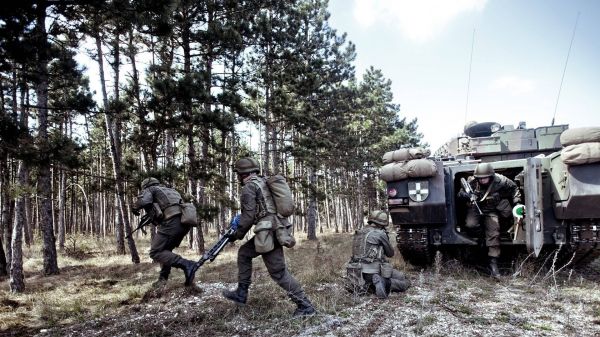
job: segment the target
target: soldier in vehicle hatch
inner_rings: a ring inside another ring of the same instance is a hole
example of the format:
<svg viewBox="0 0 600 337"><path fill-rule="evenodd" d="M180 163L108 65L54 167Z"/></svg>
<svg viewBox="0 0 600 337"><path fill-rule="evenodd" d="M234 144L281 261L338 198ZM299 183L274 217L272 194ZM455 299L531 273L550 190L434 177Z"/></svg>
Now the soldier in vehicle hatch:
<svg viewBox="0 0 600 337"><path fill-rule="evenodd" d="M181 216L182 212L181 207L182 199L179 193L175 190L160 184L156 178L150 177L143 180L141 186L142 190L133 207L134 214L139 215L139 210L143 209L148 213L154 213L154 221L160 225L157 228L157 232L152 241L150 252L150 257L161 264L161 269L157 285L166 282L170 274L171 267L182 269L184 273L186 286L192 285L197 267L196 263L186 259L172 252L173 249L179 246L181 242L190 230L190 226L181 224Z"/></svg>
<svg viewBox="0 0 600 337"><path fill-rule="evenodd" d="M496 174L490 163L479 163L475 169L473 176L469 177L467 181L471 188L474 195L469 195L463 187L458 193L458 197L471 200L470 206L467 210L466 221L466 226L468 230L478 229L482 224L484 227L486 244L488 248L489 268L491 276L498 278L500 275L497 264L497 260L500 255L500 217L507 218L512 217L512 205L521 204L521 195L518 186L511 180L500 174Z"/></svg>
<svg viewBox="0 0 600 337"><path fill-rule="evenodd" d="M258 162L252 158L241 158L235 164L234 170L237 174L240 182L243 186L241 192L241 216L238 228L232 236L232 241L243 239L247 232L254 226L254 236L239 247L237 260L238 268L238 285L236 289L223 291L224 297L238 304L246 304L252 273L252 260L260 255L271 277L279 286L285 290L290 298L297 306L293 316L302 316L313 315L316 311L296 279L292 276L287 268L282 246L276 238L273 231L276 214L268 211L268 205L274 205L273 198L269 193L265 178L259 175L260 170Z"/></svg>
<svg viewBox="0 0 600 337"><path fill-rule="evenodd" d="M351 259L347 266L348 276L353 284L351 286L352 291L365 289L370 292L375 293L377 297L383 299L387 298L390 292L401 292L405 291L410 287L410 283L406 278L403 273L393 268L385 257L394 257L394 249L390 243L388 234L386 228L389 222L388 212L377 210L369 214L368 223L369 225L355 232L353 239L353 247Z"/></svg>

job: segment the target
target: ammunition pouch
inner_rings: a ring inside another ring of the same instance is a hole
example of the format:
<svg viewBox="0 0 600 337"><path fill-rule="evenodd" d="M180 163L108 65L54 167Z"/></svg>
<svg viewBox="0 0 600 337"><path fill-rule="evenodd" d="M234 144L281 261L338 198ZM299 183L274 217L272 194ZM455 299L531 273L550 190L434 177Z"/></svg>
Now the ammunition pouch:
<svg viewBox="0 0 600 337"><path fill-rule="evenodd" d="M180 206L182 211L181 224L189 226L198 226L198 224L197 213L196 208L193 203L182 203Z"/></svg>
<svg viewBox="0 0 600 337"><path fill-rule="evenodd" d="M380 268L380 273L382 277L387 279L392 277L393 270L393 266L389 263L385 262L387 263L381 263Z"/></svg>
<svg viewBox="0 0 600 337"><path fill-rule="evenodd" d="M255 249L257 253L267 253L273 250L274 248L273 226L271 220L264 220L258 222L254 227L253 232L255 233L254 240Z"/></svg>

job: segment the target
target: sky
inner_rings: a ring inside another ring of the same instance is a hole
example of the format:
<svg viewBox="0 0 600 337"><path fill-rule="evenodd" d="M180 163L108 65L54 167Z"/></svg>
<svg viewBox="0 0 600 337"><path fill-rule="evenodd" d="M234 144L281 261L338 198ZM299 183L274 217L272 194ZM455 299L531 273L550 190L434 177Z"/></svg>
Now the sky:
<svg viewBox="0 0 600 337"><path fill-rule="evenodd" d="M524 120L532 128L550 125L555 114L555 124L569 124L570 128L588 126L600 126L600 1L588 0L329 0L330 24L356 45L357 56L355 64L358 77L370 66L381 69L385 77L391 80L395 103L401 104L400 116L409 119L417 118L419 130L433 151L451 138L461 134L466 121L497 122L503 125L515 125Z"/></svg>

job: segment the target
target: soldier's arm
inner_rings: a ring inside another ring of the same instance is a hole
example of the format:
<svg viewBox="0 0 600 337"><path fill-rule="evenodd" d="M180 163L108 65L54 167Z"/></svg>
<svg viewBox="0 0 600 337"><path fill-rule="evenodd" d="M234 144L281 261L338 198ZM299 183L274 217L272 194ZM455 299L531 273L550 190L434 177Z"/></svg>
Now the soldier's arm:
<svg viewBox="0 0 600 337"><path fill-rule="evenodd" d="M137 199L133 207L134 210L139 210L143 208L147 210L149 206L151 206L153 202L153 196L151 192L148 188L144 189L143 189L137 197Z"/></svg>
<svg viewBox="0 0 600 337"><path fill-rule="evenodd" d="M500 182L500 186L498 191L502 198L506 198L514 204L521 203L521 194L519 189L515 182L506 177L502 176L502 178Z"/></svg>
<svg viewBox="0 0 600 337"><path fill-rule="evenodd" d="M509 188L511 195L513 204L518 204L522 202L521 194L519 189L516 183L511 180L507 179Z"/></svg>
<svg viewBox="0 0 600 337"><path fill-rule="evenodd" d="M257 199L257 186L252 183L248 183L242 188L241 195L241 213L239 225L235 235L238 240L242 239L251 228L254 224L257 208L256 197Z"/></svg>
<svg viewBox="0 0 600 337"><path fill-rule="evenodd" d="M383 248L384 254L388 257L393 257L395 252L389 240L389 237L387 233L383 231L381 231L381 233L379 237L379 243Z"/></svg>

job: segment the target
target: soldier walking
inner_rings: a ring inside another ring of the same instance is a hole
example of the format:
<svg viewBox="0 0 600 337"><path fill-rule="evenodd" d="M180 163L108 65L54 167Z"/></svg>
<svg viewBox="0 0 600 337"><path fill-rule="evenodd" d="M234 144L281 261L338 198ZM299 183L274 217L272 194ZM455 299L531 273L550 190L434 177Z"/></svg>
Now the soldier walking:
<svg viewBox="0 0 600 337"><path fill-rule="evenodd" d="M252 158L241 158L235 163L234 170L237 174L239 182L243 185L241 192L241 217L237 231L233 235L232 239L237 240L243 239L247 232L254 226L255 235L239 248L237 260L238 268L238 286L234 291L226 290L222 292L224 297L238 304L246 304L252 273L252 260L260 255L272 279L285 290L290 298L297 306L293 316L313 315L316 311L298 282L290 273L286 266L284 254L282 246L274 237L273 229L275 228L276 214L270 211L268 205L274 205L272 197L269 193L265 178L259 175L260 170L258 162Z"/></svg>
<svg viewBox="0 0 600 337"><path fill-rule="evenodd" d="M190 226L181 224L181 216L182 212L181 207L182 199L179 193L175 190L160 184L156 178L150 177L143 180L141 186L142 190L135 203L133 209L135 214L139 216L139 210L143 209L148 213L154 212L155 217L154 221L159 222L157 232L152 241L149 255L155 261L161 263L161 269L159 274L159 278L156 284L160 284L167 281L171 271L171 267L180 268L184 273L186 286L192 285L197 267L196 263L186 259L172 252L172 250L180 245L183 239L190 230Z"/></svg>
<svg viewBox="0 0 600 337"><path fill-rule="evenodd" d="M495 172L490 163L480 163L475 167L474 175L468 178L467 181L477 198L476 201L481 211L481 214L473 202L467 210L466 221L466 225L467 229L472 230L480 228L482 219L485 231L485 238L488 249L488 254L490 275L497 279L500 275L497 264L497 260L500 255L500 221L499 217L508 218L512 217L512 205L521 204L521 195L518 187L513 181L502 175ZM458 196L465 199L470 197L463 188L459 191Z"/></svg>

